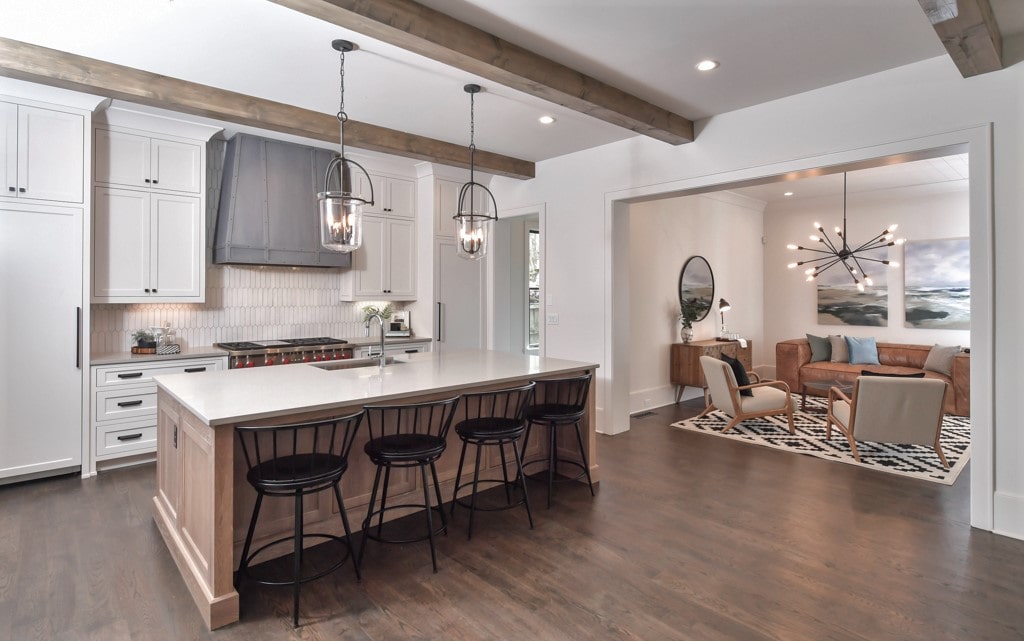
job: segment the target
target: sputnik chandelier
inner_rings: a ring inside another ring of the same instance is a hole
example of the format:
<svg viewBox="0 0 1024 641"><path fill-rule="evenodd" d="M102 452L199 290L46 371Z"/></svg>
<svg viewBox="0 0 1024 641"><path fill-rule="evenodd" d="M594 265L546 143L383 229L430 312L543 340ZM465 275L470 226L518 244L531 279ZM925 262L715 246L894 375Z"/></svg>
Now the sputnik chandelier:
<svg viewBox="0 0 1024 641"><path fill-rule="evenodd" d="M805 271L808 282L814 282L823 272L836 265L842 265L850 276L859 291L864 291L865 287L873 285L873 281L866 272L862 263L878 263L884 266L899 267L899 262L872 257L865 254L874 250L904 244L905 238L896 239L893 233L899 225L891 225L865 243L852 248L848 243L847 226L847 175L844 171L843 204L843 226L833 229L839 240L833 241L818 222L812 223L818 234L809 235L810 240L823 245L823 249L799 246L794 244L787 245L787 249L811 252L820 256L787 264L790 269L805 265L810 265Z"/></svg>

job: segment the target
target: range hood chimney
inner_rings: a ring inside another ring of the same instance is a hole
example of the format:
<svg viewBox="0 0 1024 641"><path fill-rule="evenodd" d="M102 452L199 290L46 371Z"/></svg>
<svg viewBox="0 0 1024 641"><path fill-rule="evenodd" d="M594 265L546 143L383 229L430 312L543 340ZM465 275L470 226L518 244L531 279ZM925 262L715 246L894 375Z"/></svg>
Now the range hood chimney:
<svg viewBox="0 0 1024 641"><path fill-rule="evenodd" d="M219 264L323 267L351 267L352 255L325 250L320 243L319 215L316 197L328 165L336 154L329 150L268 139L246 134L237 134L227 142L220 200L216 225L213 262Z"/></svg>

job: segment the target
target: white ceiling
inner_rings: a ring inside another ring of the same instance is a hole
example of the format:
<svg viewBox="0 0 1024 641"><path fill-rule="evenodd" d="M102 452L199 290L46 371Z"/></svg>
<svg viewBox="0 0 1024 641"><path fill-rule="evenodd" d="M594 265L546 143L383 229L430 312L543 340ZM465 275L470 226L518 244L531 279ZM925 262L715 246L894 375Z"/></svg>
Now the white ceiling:
<svg viewBox="0 0 1024 641"><path fill-rule="evenodd" d="M889 164L847 172L847 193L852 194L920 186L927 186L936 190L941 190L960 183L964 185L969 177L967 153L895 164ZM734 193L769 203L803 199L810 199L843 195L843 173L836 173L790 181L785 181L728 190ZM786 192L791 192L792 196L786 196Z"/></svg>
<svg viewBox="0 0 1024 641"><path fill-rule="evenodd" d="M535 162L633 136L630 132L262 0L5 0L0 35L327 113L338 111L338 59L329 42L338 37L354 40L361 48L346 59L346 110L353 119L461 144L468 143L468 99L461 86L476 81L486 89L477 99L477 147ZM690 118L698 119L945 54L916 0L423 0L425 4ZM692 65L707 56L723 63L713 74L699 74ZM546 113L558 119L554 126L539 125L536 117ZM1019 9L1020 0L993 0L993 4Z"/></svg>

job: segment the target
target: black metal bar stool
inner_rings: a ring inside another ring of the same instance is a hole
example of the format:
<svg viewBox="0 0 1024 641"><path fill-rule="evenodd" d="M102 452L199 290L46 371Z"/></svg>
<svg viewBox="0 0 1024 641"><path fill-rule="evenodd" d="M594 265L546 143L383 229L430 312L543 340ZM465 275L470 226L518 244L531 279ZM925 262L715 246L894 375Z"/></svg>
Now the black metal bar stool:
<svg viewBox="0 0 1024 641"><path fill-rule="evenodd" d="M435 536L441 532L447 533L448 522L445 515L435 463L445 451L447 435L459 400L458 396L447 399L413 404L364 406L370 438L363 449L377 467L367 514L362 526L363 534L359 554L361 564L367 540L371 539L383 543L410 543L429 539L433 571L437 571ZM422 536L402 539L386 537L382 531L385 511L404 508L423 508L426 515L427 533ZM419 467L423 492L423 503L386 504L392 468ZM428 466L431 473L437 505L431 505L430 488L427 477ZM435 530L432 513L436 509L440 514L443 525ZM370 530L374 515L378 520L374 531ZM375 509L379 489L381 494L380 507Z"/></svg>
<svg viewBox="0 0 1024 641"><path fill-rule="evenodd" d="M242 426L236 427L245 460L248 467L247 480L258 493L235 577L236 589L242 577L259 584L275 586L292 585L294 592L293 625L298 626L300 592L301 584L320 578L339 568L347 559L352 558L357 579L361 579L359 567L351 541L351 532L340 488L341 479L348 467L348 457L363 416L361 412L343 417L281 426ZM294 533L266 544L250 554L250 548L264 496L294 498ZM332 487L346 537L323 533L305 533L303 525L303 500L306 495L322 491ZM293 572L290 579L253 578L249 573L250 562L265 549L288 540L293 541ZM330 567L307 576L302 575L303 555L303 540L309 538L333 540L345 543L346 552L339 561Z"/></svg>
<svg viewBox="0 0 1024 641"><path fill-rule="evenodd" d="M527 427L523 444L524 454L527 448L534 424L546 425L548 429L549 450L547 458L524 463L523 468L542 462L548 462L547 482L548 486L547 507L550 508L553 485L559 464L573 466L582 470L575 477L558 480L576 481L585 476L592 496L594 495L594 490L580 428L580 423L586 412L587 400L593 373L589 373L571 378L538 380L535 395L539 400L529 406L526 411ZM581 462L557 457L557 437L558 427L574 425L579 451Z"/></svg>
<svg viewBox="0 0 1024 641"><path fill-rule="evenodd" d="M470 510L467 538L471 540L473 521L476 511L489 511L502 510L525 505L530 527L533 528L532 514L527 491L518 441L526 430L525 414L536 384L532 382L524 386L480 393L464 394L461 402L463 419L455 425L455 431L463 441L451 508L453 518L457 504ZM479 479L482 448L488 445L498 445L501 460L502 479ZM480 483L500 483L505 487L506 504L493 506L477 506L477 496ZM471 444L476 446L475 466L472 481L463 483L461 479L467 448ZM517 471L516 481L510 482L508 477L505 444L511 444ZM459 490L468 485L473 486L469 503L458 497ZM522 498L513 503L510 487L521 487Z"/></svg>

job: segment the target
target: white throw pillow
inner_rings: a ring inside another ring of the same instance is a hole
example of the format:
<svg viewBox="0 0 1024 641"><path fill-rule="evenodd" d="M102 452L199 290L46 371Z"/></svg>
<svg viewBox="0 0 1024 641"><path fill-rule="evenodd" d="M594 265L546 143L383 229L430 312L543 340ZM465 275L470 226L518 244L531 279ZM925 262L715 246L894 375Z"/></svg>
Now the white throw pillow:
<svg viewBox="0 0 1024 641"><path fill-rule="evenodd" d="M960 346L944 346L936 344L930 351L928 356L924 364L923 369L943 374L950 377L952 376L952 367L953 359L960 350Z"/></svg>

